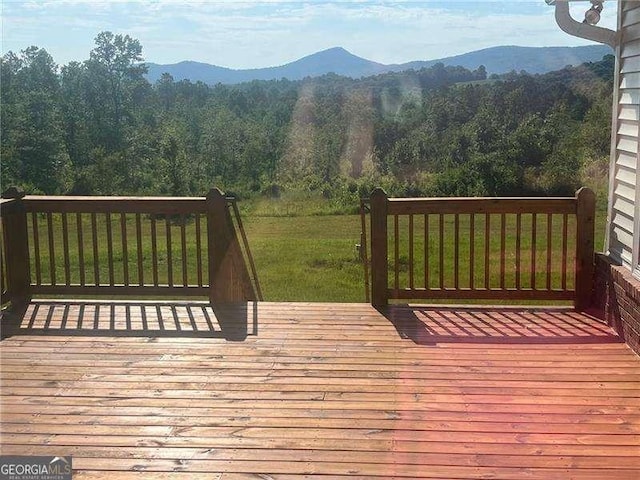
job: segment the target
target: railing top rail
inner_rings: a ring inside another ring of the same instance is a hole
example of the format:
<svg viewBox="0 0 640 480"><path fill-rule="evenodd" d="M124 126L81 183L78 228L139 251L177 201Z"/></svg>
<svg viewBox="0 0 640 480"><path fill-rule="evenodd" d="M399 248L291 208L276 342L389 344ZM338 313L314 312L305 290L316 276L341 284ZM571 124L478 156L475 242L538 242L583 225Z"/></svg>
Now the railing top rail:
<svg viewBox="0 0 640 480"><path fill-rule="evenodd" d="M460 213L544 213L572 214L576 212L576 197L487 197L483 198L388 198L388 214L395 215L410 214L433 213L451 214Z"/></svg>
<svg viewBox="0 0 640 480"><path fill-rule="evenodd" d="M499 196L497 197L389 197L388 200L392 202L438 202L459 201L471 203L481 201L481 202L488 201L538 201L560 200L571 201L575 201L575 196L563 197L513 197Z"/></svg>
<svg viewBox="0 0 640 480"><path fill-rule="evenodd" d="M165 201L169 200L184 201L191 201L193 202L206 200L206 197L183 197L161 196L97 196L92 195L84 196L58 195L25 195L23 198L24 201L37 201L41 202L52 201L103 201L107 200L116 202L129 201L149 200L150 201Z"/></svg>
<svg viewBox="0 0 640 480"><path fill-rule="evenodd" d="M30 196L24 196L23 201L27 212L48 213L46 212L63 213L111 213L115 212L136 213L183 214L206 213L206 197L124 197L88 196Z"/></svg>

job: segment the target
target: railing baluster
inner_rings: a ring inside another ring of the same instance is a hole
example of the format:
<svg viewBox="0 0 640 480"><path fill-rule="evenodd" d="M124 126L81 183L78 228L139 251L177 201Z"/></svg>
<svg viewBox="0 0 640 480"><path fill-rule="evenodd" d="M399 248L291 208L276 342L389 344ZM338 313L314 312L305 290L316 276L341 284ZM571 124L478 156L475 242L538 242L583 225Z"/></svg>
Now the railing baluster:
<svg viewBox="0 0 640 480"><path fill-rule="evenodd" d="M501 218L500 257L500 289L503 290L505 289L506 263L506 217L505 213L501 213Z"/></svg>
<svg viewBox="0 0 640 480"><path fill-rule="evenodd" d="M537 217L536 213L532 213L532 230L531 253L531 289L536 291L536 264L537 242Z"/></svg>
<svg viewBox="0 0 640 480"><path fill-rule="evenodd" d="M186 287L188 284L187 256L186 228L186 218L184 214L181 214L180 219L181 246L182 260L182 269L183 285Z"/></svg>
<svg viewBox="0 0 640 480"><path fill-rule="evenodd" d="M425 257L424 268L425 268L424 275L425 289L428 290L430 289L429 280L429 268L430 264L429 259L430 254L429 249L429 242L430 238L429 229L429 215L424 213L424 259Z"/></svg>
<svg viewBox="0 0 640 480"><path fill-rule="evenodd" d="M127 288L130 284L128 265L128 255L127 234L126 215L124 212L120 212L121 239L122 237L122 255L123 269L124 284Z"/></svg>
<svg viewBox="0 0 640 480"><path fill-rule="evenodd" d="M409 215L409 286L412 291L414 288L414 219L413 215Z"/></svg>
<svg viewBox="0 0 640 480"><path fill-rule="evenodd" d="M440 289L443 290L444 288L444 215L440 213L439 218L439 263L439 275Z"/></svg>
<svg viewBox="0 0 640 480"><path fill-rule="evenodd" d="M138 280L138 285L143 287L144 283L144 275L143 256L142 233L141 215L138 212L135 217L136 227L136 238L137 258Z"/></svg>
<svg viewBox="0 0 640 480"><path fill-rule="evenodd" d="M459 287L459 214L456 213L454 216L454 288L457 290Z"/></svg>
<svg viewBox="0 0 640 480"><path fill-rule="evenodd" d="M156 288L159 284L158 273L159 267L158 263L157 242L157 235L156 220L154 215L152 215L150 224L151 230L151 236L152 258L152 265L153 283Z"/></svg>
<svg viewBox="0 0 640 480"><path fill-rule="evenodd" d="M552 215L550 212L547 216L547 247L546 270L546 289L551 291L552 279L551 275L552 265Z"/></svg>
<svg viewBox="0 0 640 480"><path fill-rule="evenodd" d="M2 244L0 244L0 297L4 297L7 292L6 275L5 262L4 258L5 256L5 252L4 250L6 247L4 240L4 235L2 231L1 221L0 224L0 236L3 240ZM5 298L1 298L0 306L5 302Z"/></svg>
<svg viewBox="0 0 640 480"><path fill-rule="evenodd" d="M65 281L65 285L69 286L71 282L70 279L70 272L69 249L68 226L68 221L66 213L62 213L62 226L63 248L64 269Z"/></svg>
<svg viewBox="0 0 640 480"><path fill-rule="evenodd" d="M568 239L568 214L563 214L562 237L562 270L561 287L563 291L567 290L567 261Z"/></svg>
<svg viewBox="0 0 640 480"><path fill-rule="evenodd" d="M108 260L109 284L111 286L115 286L114 273L113 248L112 226L111 221L111 214L108 212L106 216L107 246Z"/></svg>
<svg viewBox="0 0 640 480"><path fill-rule="evenodd" d="M470 257L469 266L469 288L474 291L475 287L475 236L475 214L471 213L469 216L469 233L470 231L469 239L470 243L469 248Z"/></svg>
<svg viewBox="0 0 640 480"><path fill-rule="evenodd" d="M398 215L394 215L394 288L397 294L399 287L399 272L400 268L399 261L399 220Z"/></svg>
<svg viewBox="0 0 640 480"><path fill-rule="evenodd" d="M195 214L195 232L196 242L197 278L198 286L203 287L203 270L202 259L201 236L201 218L200 214Z"/></svg>
<svg viewBox="0 0 640 480"><path fill-rule="evenodd" d="M167 277L169 286L174 286L173 279L173 261L172 252L171 229L171 221L168 215L165 218L166 241L167 257Z"/></svg>
<svg viewBox="0 0 640 480"><path fill-rule="evenodd" d="M86 279L84 257L84 248L83 227L82 214L77 212L76 217L77 240L78 246L79 274L79 281L81 286L86 286Z"/></svg>
<svg viewBox="0 0 640 480"><path fill-rule="evenodd" d="M47 215L47 229L49 252L50 281L50 285L57 285L56 278L55 253L53 229L53 221L52 214L50 211Z"/></svg>
<svg viewBox="0 0 640 480"><path fill-rule="evenodd" d="M517 212L516 217L516 255L516 263L515 282L515 286L516 290L521 290L521 241L522 225L522 221L521 214Z"/></svg>
<svg viewBox="0 0 640 480"><path fill-rule="evenodd" d="M36 281L36 285L42 285L41 266L41 261L39 239L38 216L36 212L31 213L32 221L33 234L34 244L35 267Z"/></svg>
<svg viewBox="0 0 640 480"><path fill-rule="evenodd" d="M96 213L92 213L91 216L92 243L93 251L94 273L94 283L96 286L100 285L99 260L98 238L97 231L97 222Z"/></svg>
<svg viewBox="0 0 640 480"><path fill-rule="evenodd" d="M485 285L485 289L488 290L490 289L490 237L490 215L488 212L485 216L485 270L484 275Z"/></svg>

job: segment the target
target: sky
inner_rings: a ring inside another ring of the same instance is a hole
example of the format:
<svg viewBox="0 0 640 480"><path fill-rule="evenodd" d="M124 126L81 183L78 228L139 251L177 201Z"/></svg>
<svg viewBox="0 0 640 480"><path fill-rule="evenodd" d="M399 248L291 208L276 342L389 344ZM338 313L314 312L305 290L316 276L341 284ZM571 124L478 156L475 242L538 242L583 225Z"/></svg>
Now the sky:
<svg viewBox="0 0 640 480"><path fill-rule="evenodd" d="M280 65L328 48L340 46L359 56L385 64L441 58L499 45L540 46L577 46L591 43L563 33L553 20L554 9L541 0L411 1L371 1L367 0L299 1L263 0L259 1L99 0L2 0L2 53L19 51L33 45L46 49L59 65L87 59L97 34L102 31L131 35L142 43L145 61L164 64L190 60L232 68L257 68ZM615 28L616 2L607 1L599 26ZM590 3L577 2L571 6L574 18L581 20Z"/></svg>

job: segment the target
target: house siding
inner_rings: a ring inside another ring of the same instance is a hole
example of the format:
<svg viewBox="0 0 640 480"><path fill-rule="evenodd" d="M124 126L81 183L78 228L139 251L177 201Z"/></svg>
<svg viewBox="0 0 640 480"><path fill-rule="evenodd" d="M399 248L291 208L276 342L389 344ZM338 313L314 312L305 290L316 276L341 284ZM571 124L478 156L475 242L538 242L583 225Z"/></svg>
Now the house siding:
<svg viewBox="0 0 640 480"><path fill-rule="evenodd" d="M596 266L595 271L593 304L596 312L603 312L607 322L636 353L640 355L640 281L637 277L638 273L640 230L640 166L638 161L640 130L640 2L619 0L618 29L621 35L619 45L616 50L616 63L612 136L608 229L608 254L597 254L595 260Z"/></svg>
<svg viewBox="0 0 640 480"><path fill-rule="evenodd" d="M640 109L640 1L620 1L619 28L621 32L621 42L618 52L619 60L618 65L616 94L617 98L617 109L614 114L613 143L615 147L612 152L613 158L611 174L608 248L611 258L632 271L637 265L638 260L634 255L634 232L639 228L636 216L636 206L637 198Z"/></svg>

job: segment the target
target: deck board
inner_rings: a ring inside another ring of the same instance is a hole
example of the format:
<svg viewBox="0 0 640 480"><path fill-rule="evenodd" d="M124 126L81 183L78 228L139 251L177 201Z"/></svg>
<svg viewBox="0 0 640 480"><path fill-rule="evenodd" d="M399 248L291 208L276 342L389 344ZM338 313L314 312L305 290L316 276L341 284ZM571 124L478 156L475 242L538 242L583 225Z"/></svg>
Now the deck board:
<svg viewBox="0 0 640 480"><path fill-rule="evenodd" d="M76 479L209 479L220 480L317 478L354 480L359 478L640 479L640 360L608 327L592 317L564 309L394 306L382 313L364 304L261 303L215 309L199 303L36 301L25 311L18 328L0 343L0 449L3 454L42 455L72 455Z"/></svg>

